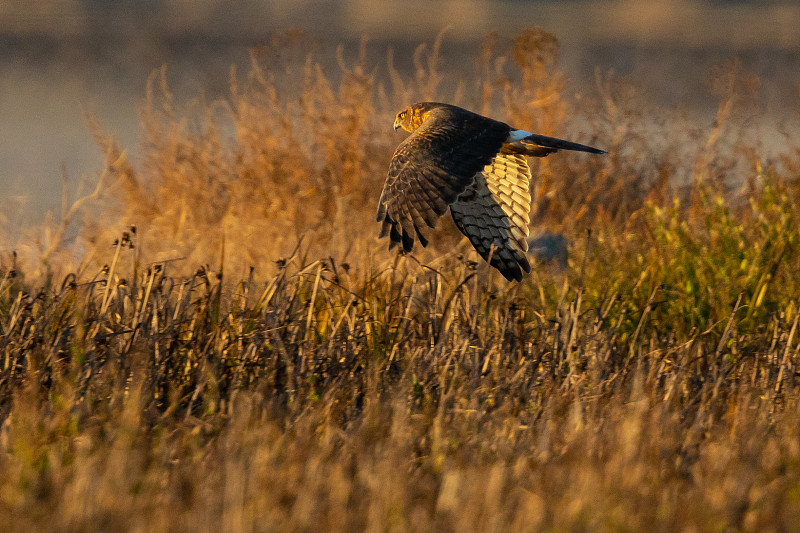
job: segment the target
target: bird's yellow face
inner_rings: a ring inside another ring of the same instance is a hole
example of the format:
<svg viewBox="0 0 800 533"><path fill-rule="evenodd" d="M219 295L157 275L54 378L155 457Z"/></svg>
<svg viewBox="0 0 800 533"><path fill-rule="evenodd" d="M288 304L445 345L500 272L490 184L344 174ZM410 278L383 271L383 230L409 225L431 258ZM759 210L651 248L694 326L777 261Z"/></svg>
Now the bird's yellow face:
<svg viewBox="0 0 800 533"><path fill-rule="evenodd" d="M416 106L412 105L405 108L397 114L394 123L394 129L396 130L401 127L408 132L412 132L418 128L424 121L428 114L428 112Z"/></svg>

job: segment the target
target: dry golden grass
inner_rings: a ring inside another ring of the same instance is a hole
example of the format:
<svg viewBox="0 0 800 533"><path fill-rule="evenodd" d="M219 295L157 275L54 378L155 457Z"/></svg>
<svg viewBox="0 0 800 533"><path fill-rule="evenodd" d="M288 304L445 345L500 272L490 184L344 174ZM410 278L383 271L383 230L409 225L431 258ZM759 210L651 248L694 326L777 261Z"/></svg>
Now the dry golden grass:
<svg viewBox="0 0 800 533"><path fill-rule="evenodd" d="M0 525L16 531L645 531L784 531L800 525L799 238L798 147L787 146L779 165L763 159L748 127L755 87L732 63L713 77L721 102L714 126L703 129L677 111L653 110L631 85L599 73L596 92L572 99L555 60L557 41L538 29L519 36L508 51L489 38L472 77L443 87L436 44L418 51L414 78L361 61L326 74L296 34L255 53L246 79L233 72L229 99L178 107L159 73L153 76L143 112L143 159L133 163L97 123L91 125L108 160L97 188L34 241L15 243L20 255L2 257L0 284ZM570 266L561 273L542 265L522 284L509 284L479 260L447 223L436 233L432 249L400 257L375 238L374 207L397 139L388 126L397 107L425 97L456 101L534 130L611 149L607 158L562 154L537 162L536 222L573 238Z"/></svg>

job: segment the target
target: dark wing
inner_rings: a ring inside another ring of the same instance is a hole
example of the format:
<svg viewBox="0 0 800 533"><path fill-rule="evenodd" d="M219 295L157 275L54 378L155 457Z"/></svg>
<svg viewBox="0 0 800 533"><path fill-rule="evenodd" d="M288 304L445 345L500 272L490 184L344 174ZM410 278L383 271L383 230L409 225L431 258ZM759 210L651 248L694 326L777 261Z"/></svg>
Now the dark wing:
<svg viewBox="0 0 800 533"><path fill-rule="evenodd" d="M526 254L528 247L527 241L531 198L529 188L531 173L525 157L517 154L501 153L475 177L474 183L451 206L451 214L457 226L468 238L480 255L503 274L506 279L521 281L523 272L529 273L532 269Z"/></svg>
<svg viewBox="0 0 800 533"><path fill-rule="evenodd" d="M438 220L474 180L475 175L494 158L507 138L510 126L456 107L447 106L433 109L423 125L401 143L393 156L380 200L377 220L382 222L381 237L389 235L393 246L401 242L405 251L411 251L416 237L423 246L427 245L426 230L436 226Z"/></svg>

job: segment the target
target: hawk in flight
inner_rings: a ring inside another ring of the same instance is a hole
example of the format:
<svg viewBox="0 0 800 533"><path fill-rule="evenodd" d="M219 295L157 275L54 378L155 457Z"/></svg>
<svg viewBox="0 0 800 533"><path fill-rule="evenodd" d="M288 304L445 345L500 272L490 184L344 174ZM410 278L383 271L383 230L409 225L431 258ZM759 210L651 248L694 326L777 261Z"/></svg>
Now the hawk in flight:
<svg viewBox="0 0 800 533"><path fill-rule="evenodd" d="M398 113L394 122L395 131L400 127L411 133L397 148L391 160L387 178L380 198L377 219L382 225L380 237L390 235L390 248L400 243L406 252L411 251L417 238L424 247L428 244L427 230L436 226L439 218L449 209L456 225L483 258L500 271L506 279L522 281L523 272L530 273L531 267L526 255L531 196L529 189L531 173L525 156L542 157L562 149L602 154L606 151L571 142L515 129L506 124L449 104L426 102L411 105Z"/></svg>

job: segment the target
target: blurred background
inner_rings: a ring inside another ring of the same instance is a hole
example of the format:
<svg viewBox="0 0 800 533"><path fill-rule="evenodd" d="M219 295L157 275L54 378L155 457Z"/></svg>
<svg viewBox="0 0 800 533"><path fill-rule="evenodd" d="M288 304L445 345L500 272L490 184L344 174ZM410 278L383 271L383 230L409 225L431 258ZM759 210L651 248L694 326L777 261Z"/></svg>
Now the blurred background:
<svg viewBox="0 0 800 533"><path fill-rule="evenodd" d="M136 111L144 100L147 76L165 64L170 88L179 99L224 97L228 92L231 64L247 70L250 48L268 44L274 34L296 28L319 43L320 55L335 65L335 45L342 43L345 56L358 54L358 41L367 36L372 64L385 69L387 49L393 48L397 69L411 73L413 49L422 42L430 43L445 26L441 71L457 72L476 57L486 36L495 31L502 40L537 25L560 39L560 67L569 78L569 90L578 95L592 86L597 71L628 77L657 105L682 106L700 120L713 120L717 100L708 91L708 77L714 65L738 56L744 71L761 79L759 97L764 117L772 117L778 130L782 116L796 114L800 79L800 2L782 0L441 0L343 0L335 2L316 0L120 0L1 0L0 5L0 180L4 208L20 211L9 218L23 222L35 221L60 205L63 174L76 181L83 175L94 175L102 168L103 155L93 140L82 114L87 110L136 157L139 124Z"/></svg>

